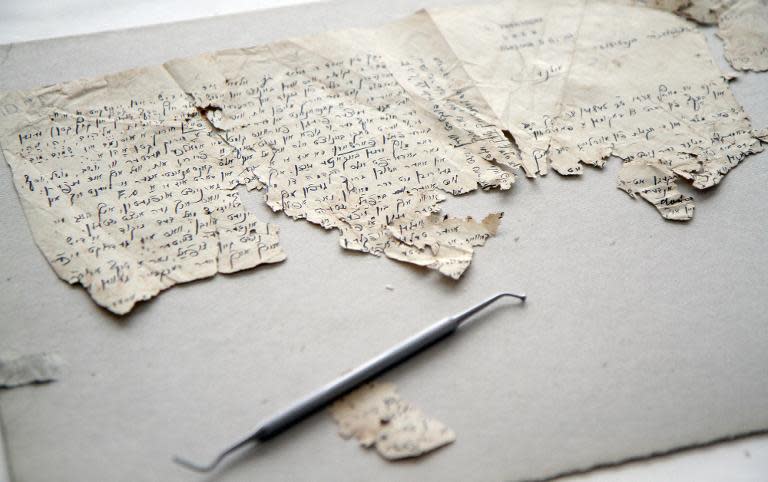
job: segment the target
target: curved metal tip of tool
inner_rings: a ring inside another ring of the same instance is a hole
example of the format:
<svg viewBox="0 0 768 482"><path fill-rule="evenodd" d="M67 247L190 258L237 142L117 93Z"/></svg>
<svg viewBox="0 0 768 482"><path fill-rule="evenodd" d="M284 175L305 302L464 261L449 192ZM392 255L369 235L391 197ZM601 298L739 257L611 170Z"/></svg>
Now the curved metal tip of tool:
<svg viewBox="0 0 768 482"><path fill-rule="evenodd" d="M499 297L508 296L517 298L524 302L525 300L526 302L527 295L524 293L518 293L520 294L509 292L503 292L496 295L497 299Z"/></svg>
<svg viewBox="0 0 768 482"><path fill-rule="evenodd" d="M494 295L480 303L453 317L453 319L461 323L478 312L485 308L499 299L503 297L513 297L525 302L526 300L526 295L509 292L501 292Z"/></svg>
<svg viewBox="0 0 768 482"><path fill-rule="evenodd" d="M229 455L244 446L251 443L258 443L254 438L247 438L224 451L216 457L213 461L206 465L202 465L196 464L178 456L173 457L173 462L181 466L194 471L202 473L207 473L212 471Z"/></svg>
<svg viewBox="0 0 768 482"><path fill-rule="evenodd" d="M216 468L223 458L223 456L219 456L212 462L207 465L200 465L193 463L178 456L174 456L172 460L175 463L181 466L194 471L202 473L206 473L210 472Z"/></svg>

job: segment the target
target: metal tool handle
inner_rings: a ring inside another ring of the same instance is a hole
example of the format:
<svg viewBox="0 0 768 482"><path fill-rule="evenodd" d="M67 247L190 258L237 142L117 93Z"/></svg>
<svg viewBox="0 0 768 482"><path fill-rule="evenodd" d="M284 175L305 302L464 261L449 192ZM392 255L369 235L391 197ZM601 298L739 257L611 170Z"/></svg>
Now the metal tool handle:
<svg viewBox="0 0 768 482"><path fill-rule="evenodd" d="M459 321L451 317L434 324L426 329L382 353L373 359L331 382L296 402L287 409L264 422L255 434L259 441L265 441L273 437L307 416L324 407L353 389L403 361L423 349L454 332L459 327Z"/></svg>
<svg viewBox="0 0 768 482"><path fill-rule="evenodd" d="M436 342L451 334L466 320L498 299L506 296L515 297L525 302L525 294L499 293L458 314L440 321L407 339L350 372L338 378L295 403L285 410L268 419L251 435L225 450L207 465L198 465L178 457L173 457L175 462L187 468L200 472L210 472L228 455L249 444L265 442L358 386Z"/></svg>

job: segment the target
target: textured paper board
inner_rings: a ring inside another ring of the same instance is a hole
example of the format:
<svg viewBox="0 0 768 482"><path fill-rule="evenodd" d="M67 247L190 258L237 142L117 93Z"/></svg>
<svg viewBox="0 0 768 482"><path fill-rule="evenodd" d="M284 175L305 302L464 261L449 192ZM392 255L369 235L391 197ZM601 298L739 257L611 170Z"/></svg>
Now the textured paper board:
<svg viewBox="0 0 768 482"><path fill-rule="evenodd" d="M457 442L416 463L390 464L339 439L330 416L316 416L257 451L247 452L222 470L216 480L350 480L489 480L537 478L767 428L768 329L764 321L768 297L768 212L765 208L765 152L737 167L717 189L697 195L699 212L686 226L661 221L653 210L630 203L614 184L620 161L613 160L601 171L589 169L581 179L521 179L509 193L473 193L459 203L446 202L446 212L479 217L490 211L505 210L505 222L458 283L420 269L341 251L332 233L270 213L254 196L244 196L261 219L280 226L288 259L284 264L179 286L158 299L139 306L128 319L117 318L94 305L85 292L58 280L33 242L4 162L0 179L1 283L4 314L0 330L0 350L55 351L68 360L68 379L50 386L21 388L1 394L0 401L11 468L18 480L188 480L195 476L169 462L175 452L203 461L253 428L262 418L434 321L503 288L528 292L527 305L493 308L466 331L393 371L389 377L404 395L461 434ZM0 90L17 89L122 70L222 48L244 46L333 28L374 25L442 2L401 2L330 3L0 48ZM768 125L766 78L746 73L732 87L757 127ZM722 67L720 43L706 31Z"/></svg>

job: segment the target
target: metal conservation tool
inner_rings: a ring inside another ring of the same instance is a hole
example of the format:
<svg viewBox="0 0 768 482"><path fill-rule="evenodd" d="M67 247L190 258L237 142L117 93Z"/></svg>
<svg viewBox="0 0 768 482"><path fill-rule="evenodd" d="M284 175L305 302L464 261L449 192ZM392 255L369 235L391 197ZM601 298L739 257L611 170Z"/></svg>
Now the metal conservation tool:
<svg viewBox="0 0 768 482"><path fill-rule="evenodd" d="M274 437L311 414L319 410L353 389L420 351L456 331L467 319L501 298L507 296L517 298L524 302L527 295L505 292L499 293L464 311L434 324L355 369L324 386L266 421L251 435L222 452L210 463L206 465L195 464L177 456L173 458L174 462L189 469L200 472L210 472L227 456L247 445L262 443Z"/></svg>

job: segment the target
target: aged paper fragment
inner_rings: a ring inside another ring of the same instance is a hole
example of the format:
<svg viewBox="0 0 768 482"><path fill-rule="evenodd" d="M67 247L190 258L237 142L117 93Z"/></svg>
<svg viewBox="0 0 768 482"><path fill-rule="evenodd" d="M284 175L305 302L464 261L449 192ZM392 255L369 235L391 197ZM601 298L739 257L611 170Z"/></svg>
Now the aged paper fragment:
<svg viewBox="0 0 768 482"><path fill-rule="evenodd" d="M466 241L477 234L474 225L456 223L440 217L431 217L446 194L459 195L479 188L509 189L515 177L510 170L518 165L518 152L494 123L494 115L425 11L374 30L352 29L246 49L224 51L200 57L171 61L165 66L200 109L206 109L211 122L240 158L248 158L245 184L264 191L271 209L339 231L342 247L431 267L457 279L469 263L475 243ZM438 255L437 245L405 247L392 226L405 222L428 222L433 230L445 228L438 241L443 248Z"/></svg>
<svg viewBox="0 0 768 482"><path fill-rule="evenodd" d="M723 40L726 60L737 70L768 71L768 0L635 0L630 0L629 4L636 4L669 11L704 25L718 25L717 35Z"/></svg>
<svg viewBox="0 0 768 482"><path fill-rule="evenodd" d="M768 3L764 0L738 0L718 16L718 36L724 41L725 56L729 63L737 70L768 71Z"/></svg>
<svg viewBox="0 0 768 482"><path fill-rule="evenodd" d="M163 67L156 67L125 72L99 79L72 82L29 92L9 93L0 98L4 105L13 107L10 115L0 118L0 141L35 240L59 277L71 283L81 283L97 303L117 314L127 313L138 301L146 300L171 285L282 260L285 256L278 245L277 228L254 219L243 207L235 188L242 164L231 147L208 128L205 121Z"/></svg>
<svg viewBox="0 0 768 482"><path fill-rule="evenodd" d="M707 25L717 24L719 16L731 5L733 4L735 0L693 0L687 3L690 4L675 12L696 22Z"/></svg>
<svg viewBox="0 0 768 482"><path fill-rule="evenodd" d="M504 213L491 213L478 223L471 218L461 219L433 213L429 215L417 214L408 215L396 221L388 227L388 233L400 242L392 242L385 251L388 257L435 269L452 278L458 279L469 265L472 259L474 247L483 245L488 238L495 235Z"/></svg>
<svg viewBox="0 0 768 482"><path fill-rule="evenodd" d="M277 228L256 220L242 207L235 185L264 190L269 207L340 232L342 247L381 255L400 242L387 227L404 216L416 218L436 212L445 192L457 195L479 188L510 189L519 154L493 122L495 117L425 12L377 30L349 30L246 49L221 52L91 80L68 83L31 92L7 94L2 100L15 111L0 123L2 145L37 243L62 279L85 286L96 302L118 314L174 284L281 260L286 257L278 245ZM459 227L452 242L448 230L441 237L441 255L413 247L394 251L393 258L435 268L457 278L466 267L474 244L466 240L474 229ZM447 251L461 249L458 262Z"/></svg>
<svg viewBox="0 0 768 482"><path fill-rule="evenodd" d="M618 3L582 0L529 2L518 0L491 5L433 10L429 13L503 125L512 134L521 152L523 168L529 176L546 175L550 167L562 175L581 175L584 165L601 167L611 155L623 160L618 186L632 197L638 196L653 204L665 219L686 220L693 216L693 199L680 193L676 186L681 178L690 181L695 188L704 189L715 185L747 155L762 150L746 116L729 89L726 81L711 59L705 40L692 24L664 11Z"/></svg>
<svg viewBox="0 0 768 482"><path fill-rule="evenodd" d="M0 357L0 388L11 388L24 385L36 383L44 383L54 381L60 376L62 368L64 364L63 360L57 355L49 353L37 353L12 358L8 357Z"/></svg>
<svg viewBox="0 0 768 482"><path fill-rule="evenodd" d="M584 165L602 166L611 155L624 160L618 185L631 196L646 199L668 220L687 220L693 216L694 201L676 188L681 177L700 189L713 186L747 155L763 148L693 25L660 10L631 7L638 4L664 9L686 8L687 3L670 0L611 2L580 0L530 2L517 0L498 4L422 12L376 29L352 29L243 49L227 50L94 79L2 95L8 115L0 119L0 142L37 243L61 279L84 285L97 303L118 314L174 284L284 260L275 227L258 221L242 205L235 186L261 190L270 208L339 232L340 246L432 268L455 279L461 276L471 261L474 249L494 234L500 215L492 215L480 223L437 215L444 197L482 189L510 189L518 165L532 178L553 169L563 175L581 175Z"/></svg>
<svg viewBox="0 0 768 482"><path fill-rule="evenodd" d="M368 448L374 446L381 456L389 460L394 460L418 456L455 441L456 437L455 433L442 423L425 415L421 411L400 399L393 384L389 383L375 382L361 387L333 404L330 409L331 414L339 426L339 434L346 439L354 437L359 441L361 446Z"/></svg>
<svg viewBox="0 0 768 482"><path fill-rule="evenodd" d="M260 222L244 209L235 188L240 183L251 189L263 189L269 207L340 232L342 247L432 267L457 279L470 262L476 229L436 217L429 220L434 229L446 222L439 246L402 248L403 244L388 227L405 216L417 220L437 211L445 193L458 195L480 188L510 189L519 153L494 123L494 115L426 13L422 13L375 30L348 30L245 49L225 51L85 81L72 82L31 92L7 94L2 100L14 110L0 122L0 139L36 241L61 279L84 285L97 303L116 313L126 313L137 303L174 284L278 261L286 257L278 245L277 228Z"/></svg>

